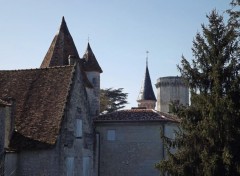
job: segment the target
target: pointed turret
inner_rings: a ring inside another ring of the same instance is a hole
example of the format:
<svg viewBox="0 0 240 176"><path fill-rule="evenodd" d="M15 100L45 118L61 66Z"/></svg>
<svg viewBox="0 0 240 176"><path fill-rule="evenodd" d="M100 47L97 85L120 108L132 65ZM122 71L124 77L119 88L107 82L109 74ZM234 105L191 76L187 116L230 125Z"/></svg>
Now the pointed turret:
<svg viewBox="0 0 240 176"><path fill-rule="evenodd" d="M69 32L67 25L63 16L62 21L59 30L55 36L48 50L47 54L46 54L42 63L40 67L42 68L55 66L59 66L68 65L68 57L69 55L73 55L79 58L79 56L75 45L71 35Z"/></svg>
<svg viewBox="0 0 240 176"><path fill-rule="evenodd" d="M83 56L84 61L85 63L84 62L85 71L89 72L92 71L102 73L102 70L98 63L96 58L91 48L89 43L88 42L87 48L84 55Z"/></svg>
<svg viewBox="0 0 240 176"><path fill-rule="evenodd" d="M87 89L88 96L90 104L91 104L90 111L90 112L92 116L96 116L99 115L100 109L100 75L102 72L102 70L98 63L96 58L91 48L89 43L88 42L87 47L85 53L82 58L84 66L84 70L87 76L88 80L92 83L93 87L93 89Z"/></svg>
<svg viewBox="0 0 240 176"><path fill-rule="evenodd" d="M139 108L140 107L146 107L148 109L155 109L156 102L156 98L153 90L152 85L148 68L148 61L146 61L146 68L144 80L137 100Z"/></svg>

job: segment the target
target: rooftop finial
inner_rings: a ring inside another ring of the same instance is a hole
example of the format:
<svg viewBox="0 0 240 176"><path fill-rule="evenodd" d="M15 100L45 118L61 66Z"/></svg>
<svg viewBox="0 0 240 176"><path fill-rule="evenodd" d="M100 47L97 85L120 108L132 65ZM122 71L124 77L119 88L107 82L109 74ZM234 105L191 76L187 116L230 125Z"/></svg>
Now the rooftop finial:
<svg viewBox="0 0 240 176"><path fill-rule="evenodd" d="M149 51L146 51L146 66L148 66L148 55Z"/></svg>
<svg viewBox="0 0 240 176"><path fill-rule="evenodd" d="M88 35L88 44L90 40L89 34Z"/></svg>

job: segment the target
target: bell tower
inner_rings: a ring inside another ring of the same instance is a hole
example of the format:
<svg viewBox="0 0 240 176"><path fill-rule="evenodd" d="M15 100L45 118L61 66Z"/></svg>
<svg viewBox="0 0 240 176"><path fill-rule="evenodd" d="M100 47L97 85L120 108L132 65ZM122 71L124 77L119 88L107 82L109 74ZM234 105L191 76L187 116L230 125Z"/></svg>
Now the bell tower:
<svg viewBox="0 0 240 176"><path fill-rule="evenodd" d="M150 76L148 66L148 54L149 52L147 51L146 63L146 67L145 74L142 86L137 100L138 104L138 107L146 107L148 109L155 109L156 103L156 98L153 90Z"/></svg>

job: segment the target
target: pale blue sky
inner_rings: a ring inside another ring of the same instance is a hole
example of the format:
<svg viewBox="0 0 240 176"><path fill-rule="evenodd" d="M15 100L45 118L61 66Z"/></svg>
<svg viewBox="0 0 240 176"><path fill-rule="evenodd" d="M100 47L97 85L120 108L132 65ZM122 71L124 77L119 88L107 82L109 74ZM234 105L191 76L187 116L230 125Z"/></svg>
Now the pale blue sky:
<svg viewBox="0 0 240 176"><path fill-rule="evenodd" d="M137 106L136 100L141 86L145 70L146 56L146 50L149 50L149 65L150 75L156 95L155 83L159 77L180 75L175 66L180 63L182 53L190 60L192 56L191 52L192 42L195 36L196 32L201 31L201 24L207 22L205 15L215 8L221 13L229 7L230 0L132 0L43 0L39 1L29 0L0 0L0 54L1 58L0 70L35 68L39 67L60 25L62 16L64 16L79 53L82 56L87 46L88 36L90 37L90 44L103 70L101 88L123 88L129 95L127 108Z"/></svg>

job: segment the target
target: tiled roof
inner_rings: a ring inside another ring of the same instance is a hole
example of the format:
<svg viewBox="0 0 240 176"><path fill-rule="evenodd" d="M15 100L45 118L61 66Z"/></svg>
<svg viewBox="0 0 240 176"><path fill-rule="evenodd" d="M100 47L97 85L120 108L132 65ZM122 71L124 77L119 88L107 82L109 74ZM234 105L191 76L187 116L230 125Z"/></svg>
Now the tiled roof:
<svg viewBox="0 0 240 176"><path fill-rule="evenodd" d="M9 106L11 105L7 102L1 99L0 100L0 106Z"/></svg>
<svg viewBox="0 0 240 176"><path fill-rule="evenodd" d="M41 65L41 68L56 66L59 66L68 65L68 57L69 55L73 55L79 58L79 56L75 45L71 35L66 24L64 17L63 16L59 31L58 32L55 36L44 59Z"/></svg>
<svg viewBox="0 0 240 176"><path fill-rule="evenodd" d="M148 66L146 66L145 76L144 79L143 84L140 91L137 101L148 100L152 100L156 101L156 98L153 90L151 81L149 73Z"/></svg>
<svg viewBox="0 0 240 176"><path fill-rule="evenodd" d="M22 70L10 71L0 71L0 98L12 97L15 101L15 132L24 138L34 141L51 145L55 144L59 132L64 110L68 95L74 71L74 66L65 66L63 67L56 67L41 69ZM16 141L11 141L11 143L16 144Z"/></svg>
<svg viewBox="0 0 240 176"><path fill-rule="evenodd" d="M96 58L91 48L89 43L88 43L86 51L84 55L83 54L84 64L85 71L96 71L100 73L102 73L102 70L98 63Z"/></svg>
<svg viewBox="0 0 240 176"><path fill-rule="evenodd" d="M178 122L177 118L169 114L164 113L155 111L156 110L148 109L132 109L128 110L123 110L117 111L99 116L94 119L95 122L123 122L127 121L132 122L153 121L167 121Z"/></svg>

